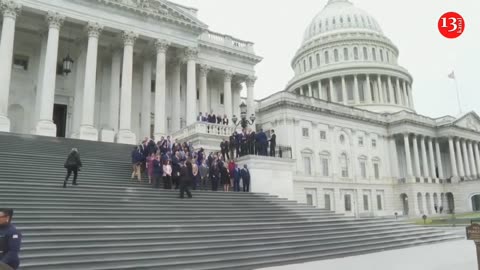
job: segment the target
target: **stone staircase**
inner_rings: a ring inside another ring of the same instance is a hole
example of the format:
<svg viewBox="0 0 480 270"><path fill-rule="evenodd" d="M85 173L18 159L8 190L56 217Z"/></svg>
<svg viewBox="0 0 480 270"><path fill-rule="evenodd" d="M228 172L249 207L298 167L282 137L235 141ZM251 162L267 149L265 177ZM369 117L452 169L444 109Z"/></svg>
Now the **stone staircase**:
<svg viewBox="0 0 480 270"><path fill-rule="evenodd" d="M0 133L0 206L15 208L14 222L24 235L21 257L23 270L61 270L151 269L160 270L192 269L199 270L230 269L249 269L360 254L456 239L460 236L429 228L420 227L390 219L366 218L357 220L325 210L310 207L265 194L195 191L193 199L179 200L177 192L151 189L145 182L140 183L130 180L131 165L130 156L131 146L105 143ZM66 156L72 147L79 148L84 166L79 176L79 186L62 189L65 172L63 165Z"/></svg>

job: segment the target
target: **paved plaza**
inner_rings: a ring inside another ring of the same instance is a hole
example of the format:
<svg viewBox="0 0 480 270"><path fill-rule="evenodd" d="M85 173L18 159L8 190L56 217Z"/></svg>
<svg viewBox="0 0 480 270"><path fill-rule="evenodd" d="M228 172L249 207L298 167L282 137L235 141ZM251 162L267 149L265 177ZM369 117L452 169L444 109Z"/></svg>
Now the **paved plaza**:
<svg viewBox="0 0 480 270"><path fill-rule="evenodd" d="M265 268L260 270L316 270L320 269L325 270L349 270L353 269L360 270L436 270L449 270L453 269L464 270L476 270L477 268L475 245L472 241L461 240L438 244L422 246L411 248L388 251L358 256L299 264L279 267Z"/></svg>

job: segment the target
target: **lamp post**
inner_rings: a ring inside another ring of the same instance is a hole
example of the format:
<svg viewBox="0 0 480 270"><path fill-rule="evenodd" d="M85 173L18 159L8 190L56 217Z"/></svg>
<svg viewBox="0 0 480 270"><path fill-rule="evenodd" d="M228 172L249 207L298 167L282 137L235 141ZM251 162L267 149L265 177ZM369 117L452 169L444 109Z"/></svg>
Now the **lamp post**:
<svg viewBox="0 0 480 270"><path fill-rule="evenodd" d="M249 125L253 125L256 119L255 115L253 114L251 115L249 119L247 119L247 106L246 104L242 102L243 103L239 106L240 108L240 119L238 119L236 115L233 115L232 120L235 125L235 127L238 127L238 125L241 125L242 129L244 129Z"/></svg>

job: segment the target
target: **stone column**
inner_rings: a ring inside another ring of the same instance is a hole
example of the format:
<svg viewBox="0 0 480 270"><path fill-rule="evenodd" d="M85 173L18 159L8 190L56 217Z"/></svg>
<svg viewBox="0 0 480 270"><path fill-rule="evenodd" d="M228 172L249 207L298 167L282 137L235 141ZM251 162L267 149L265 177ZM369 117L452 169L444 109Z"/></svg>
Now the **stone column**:
<svg viewBox="0 0 480 270"><path fill-rule="evenodd" d="M133 50L135 41L138 36L137 34L129 31L124 31L122 34L124 45L122 73L121 95L120 118L120 124L118 136L118 143L129 144L136 144L137 140L136 136L131 130L131 121L132 99L132 87L133 65Z"/></svg>
<svg viewBox="0 0 480 270"><path fill-rule="evenodd" d="M408 97L410 106L410 108L414 110L415 109L414 106L412 93L411 86L410 84L407 84Z"/></svg>
<svg viewBox="0 0 480 270"><path fill-rule="evenodd" d="M318 95L319 99L324 99L322 89L322 83L320 79L318 82Z"/></svg>
<svg viewBox="0 0 480 270"><path fill-rule="evenodd" d="M476 178L477 174L477 170L475 162L475 159L473 151L472 143L470 140L468 143L469 159L471 168L471 172L470 176L473 178Z"/></svg>
<svg viewBox="0 0 480 270"><path fill-rule="evenodd" d="M406 133L404 135L404 144L406 156L407 178L407 181L413 177L413 173L411 156L409 139L409 135L410 134Z"/></svg>
<svg viewBox="0 0 480 270"><path fill-rule="evenodd" d="M459 175L461 177L465 177L464 165L463 164L462 157L462 153L460 144L460 140L457 138L456 137L455 143L456 147L456 151L458 163Z"/></svg>
<svg viewBox="0 0 480 270"><path fill-rule="evenodd" d="M440 146L438 139L438 137L435 141L435 143L436 155L439 178L442 179L444 179L444 176L443 167L441 155ZM456 167L455 170L456 172Z"/></svg>
<svg viewBox="0 0 480 270"><path fill-rule="evenodd" d="M233 72L231 71L225 71L224 76L224 103L225 113L229 119L231 119L233 110L232 109L232 89L231 85L232 85Z"/></svg>
<svg viewBox="0 0 480 270"><path fill-rule="evenodd" d="M153 63L152 59L154 54L148 48L144 55L143 64L143 70L142 91L141 114L141 130L140 139L146 136L150 137L151 129L151 116L152 108L151 110L152 88L152 72L153 66L152 68ZM155 99L155 109L158 107Z"/></svg>
<svg viewBox="0 0 480 270"><path fill-rule="evenodd" d="M86 44L80 40L78 46L80 51L76 61L74 70L75 74L75 87L73 111L72 130L73 132L71 136L73 138L79 138L79 134L81 122L83 106L83 95L84 87L85 79L84 81L86 64L87 51ZM40 108L40 101L37 101L37 104Z"/></svg>
<svg viewBox="0 0 480 270"><path fill-rule="evenodd" d="M358 79L357 75L354 75L353 93L354 99L354 103L356 104L360 104L359 91L358 83Z"/></svg>
<svg viewBox="0 0 480 270"><path fill-rule="evenodd" d="M335 89L334 88L333 79L331 78L329 78L329 88L330 96L331 100L329 101L333 102L337 102L337 98Z"/></svg>
<svg viewBox="0 0 480 270"><path fill-rule="evenodd" d="M103 27L96 23L89 22L86 28L88 35L87 55L86 59L84 83L83 96L82 117L79 136L80 139L85 140L98 141L98 131L94 126L95 101L96 93L95 95L96 87L96 74L99 37Z"/></svg>
<svg viewBox="0 0 480 270"><path fill-rule="evenodd" d="M313 97L313 92L311 83L309 83L308 86L308 95L309 97Z"/></svg>
<svg viewBox="0 0 480 270"><path fill-rule="evenodd" d="M378 95L378 103L382 103L387 102L384 98L383 88L382 84L381 77L379 74L377 78Z"/></svg>
<svg viewBox="0 0 480 270"><path fill-rule="evenodd" d="M208 114L210 110L208 109L207 96L207 90L208 74L210 70L210 67L206 65L201 65L200 70L200 113L209 115Z"/></svg>
<svg viewBox="0 0 480 270"><path fill-rule="evenodd" d="M398 155L397 150L396 144L396 140L394 136L393 136L389 138L389 141L391 153L390 152L391 160L391 165L392 163L391 169L392 175L396 181L399 176L400 176L398 171L399 171Z"/></svg>
<svg viewBox="0 0 480 270"><path fill-rule="evenodd" d="M112 55L110 92L109 107L109 124L108 128L102 129L101 134L101 140L104 142L114 142L117 133L119 128L119 120L120 98L120 82L122 62L122 51L118 48L112 48Z"/></svg>
<svg viewBox="0 0 480 270"><path fill-rule="evenodd" d="M419 158L419 151L418 146L417 135L414 134L413 141L414 158L415 170L415 176L417 177L421 177L420 163Z"/></svg>
<svg viewBox="0 0 480 270"><path fill-rule="evenodd" d="M477 177L480 177L480 157L479 144L478 142L474 142L473 145L474 150L475 154L476 163L477 167Z"/></svg>
<svg viewBox="0 0 480 270"><path fill-rule="evenodd" d="M403 84L402 90L403 88L403 97L405 106L410 107L409 101L407 93L406 81L403 81L403 82L402 86Z"/></svg>
<svg viewBox="0 0 480 270"><path fill-rule="evenodd" d="M3 15L3 22L0 43L0 116L0 131L5 132L10 132L10 128L11 124L7 114L8 114L9 99L13 53L15 30L16 18L19 14L22 6L15 1L4 1L0 3L0 10Z"/></svg>
<svg viewBox="0 0 480 270"><path fill-rule="evenodd" d="M181 65L182 67L181 60L180 62L178 58L174 61L173 68L173 72L172 81L173 79L172 100L173 104L172 109L172 132L175 132L181 129L181 115L180 111L181 105L181 98L180 94L181 82Z"/></svg>
<svg viewBox="0 0 480 270"><path fill-rule="evenodd" d="M368 104L372 103L371 88L370 77L367 73L366 78L366 86L364 92L365 99L365 103Z"/></svg>
<svg viewBox="0 0 480 270"><path fill-rule="evenodd" d="M256 79L257 78L253 76L249 76L246 81L247 91L247 115L248 119L252 114L255 114L254 93L254 86ZM253 128L255 126L254 124Z"/></svg>
<svg viewBox="0 0 480 270"><path fill-rule="evenodd" d="M348 105L348 96L346 86L345 76L343 76L341 77L342 91L342 95L343 103L344 105Z"/></svg>
<svg viewBox="0 0 480 270"><path fill-rule="evenodd" d="M386 77L388 78L387 82L388 84L388 88L390 99L389 103L391 104L395 104L394 90L393 87L392 81L390 76Z"/></svg>
<svg viewBox="0 0 480 270"><path fill-rule="evenodd" d="M234 81L232 88L232 105L233 109L232 110L232 114L237 116L238 118L240 114L240 104L241 100L240 93L242 89L242 87L240 83L235 83Z"/></svg>
<svg viewBox="0 0 480 270"><path fill-rule="evenodd" d="M194 124L196 121L197 112L196 105L196 59L198 53L196 49L192 48L187 48L185 52L187 63L187 71L186 106L186 125L188 126ZM231 96L230 101L231 103Z"/></svg>
<svg viewBox="0 0 480 270"><path fill-rule="evenodd" d="M401 96L400 83L399 78L396 78L396 88L395 95L397 100L397 104L399 105L403 105L402 102Z"/></svg>
<svg viewBox="0 0 480 270"><path fill-rule="evenodd" d="M303 96L304 96L304 90L302 85L300 88L300 95Z"/></svg>
<svg viewBox="0 0 480 270"><path fill-rule="evenodd" d="M430 163L430 175L432 179L437 179L435 167L436 169L434 154L433 144L433 140L430 136L428 139L428 144ZM440 170L441 168L439 167L438 169Z"/></svg>
<svg viewBox="0 0 480 270"><path fill-rule="evenodd" d="M45 61L46 52L48 36L46 32L45 32L40 34L41 38L41 44L40 49L38 69L36 86L35 107L34 117L32 118L32 122L30 123L31 129L31 134L35 134L35 128L36 124L39 119L39 114L42 91L41 89L43 77L43 69ZM75 66L78 67L78 60ZM78 131L76 130L71 130L71 132ZM73 114L74 119L76 114ZM75 96L77 93L75 90ZM75 111L75 105L74 108Z"/></svg>
<svg viewBox="0 0 480 270"><path fill-rule="evenodd" d="M421 135L420 140L422 156L423 169L423 173L422 177L426 178L430 178L429 166L427 158L427 155L425 141L425 137Z"/></svg>
<svg viewBox="0 0 480 270"><path fill-rule="evenodd" d="M459 174L458 176L457 164L455 154L455 149L453 139L452 137L449 137L449 149L450 159L452 171L452 177L457 178L458 178ZM439 156L439 148L437 151L437 159ZM438 145L438 140L437 143Z"/></svg>
<svg viewBox="0 0 480 270"><path fill-rule="evenodd" d="M470 165L469 158L466 145L466 140L462 140L461 144L462 144L463 159L465 168L465 176L469 177L471 176Z"/></svg>
<svg viewBox="0 0 480 270"><path fill-rule="evenodd" d="M39 135L55 137L56 135L56 126L52 120L54 103L57 61L60 28L64 20L64 16L59 15L58 13L48 12L46 19L49 25L47 45L47 49L45 58L43 78L42 83L42 93L39 114L39 120L36 126L36 134Z"/></svg>
<svg viewBox="0 0 480 270"><path fill-rule="evenodd" d="M161 40L155 40L156 56L156 67L155 100L155 114L154 129L155 139L159 139L163 136L167 136L167 122L166 99L166 54L169 44L167 41ZM195 91L195 98L196 96L196 89ZM196 97L195 99L195 105L196 103Z"/></svg>

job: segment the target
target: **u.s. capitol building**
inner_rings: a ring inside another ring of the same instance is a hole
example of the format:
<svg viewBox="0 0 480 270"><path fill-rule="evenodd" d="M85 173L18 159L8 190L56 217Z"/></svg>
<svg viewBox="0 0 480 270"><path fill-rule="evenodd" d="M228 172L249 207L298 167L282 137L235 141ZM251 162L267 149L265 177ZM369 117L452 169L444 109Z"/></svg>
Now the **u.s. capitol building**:
<svg viewBox="0 0 480 270"><path fill-rule="evenodd" d="M457 118L449 116L434 118L415 114L413 78L406 69L398 65L399 50L384 33L376 20L347 0L329 0L324 9L315 16L305 31L303 42L291 62L295 75L288 83L285 89L261 100L254 101L255 65L263 59L255 54L253 43L215 32L197 18L196 9L161 0L0 0L3 17L0 47L0 131L135 144L148 133L157 136L170 134L178 139L187 139L207 148L233 132L234 126L212 128L211 124L196 123L198 113L213 112L230 117L239 115L240 93L246 87L248 116L255 112L257 127L276 130L278 144L292 147L291 185L272 181L286 197L339 212L358 216L404 214L431 214L480 210L480 118L474 111Z"/></svg>

